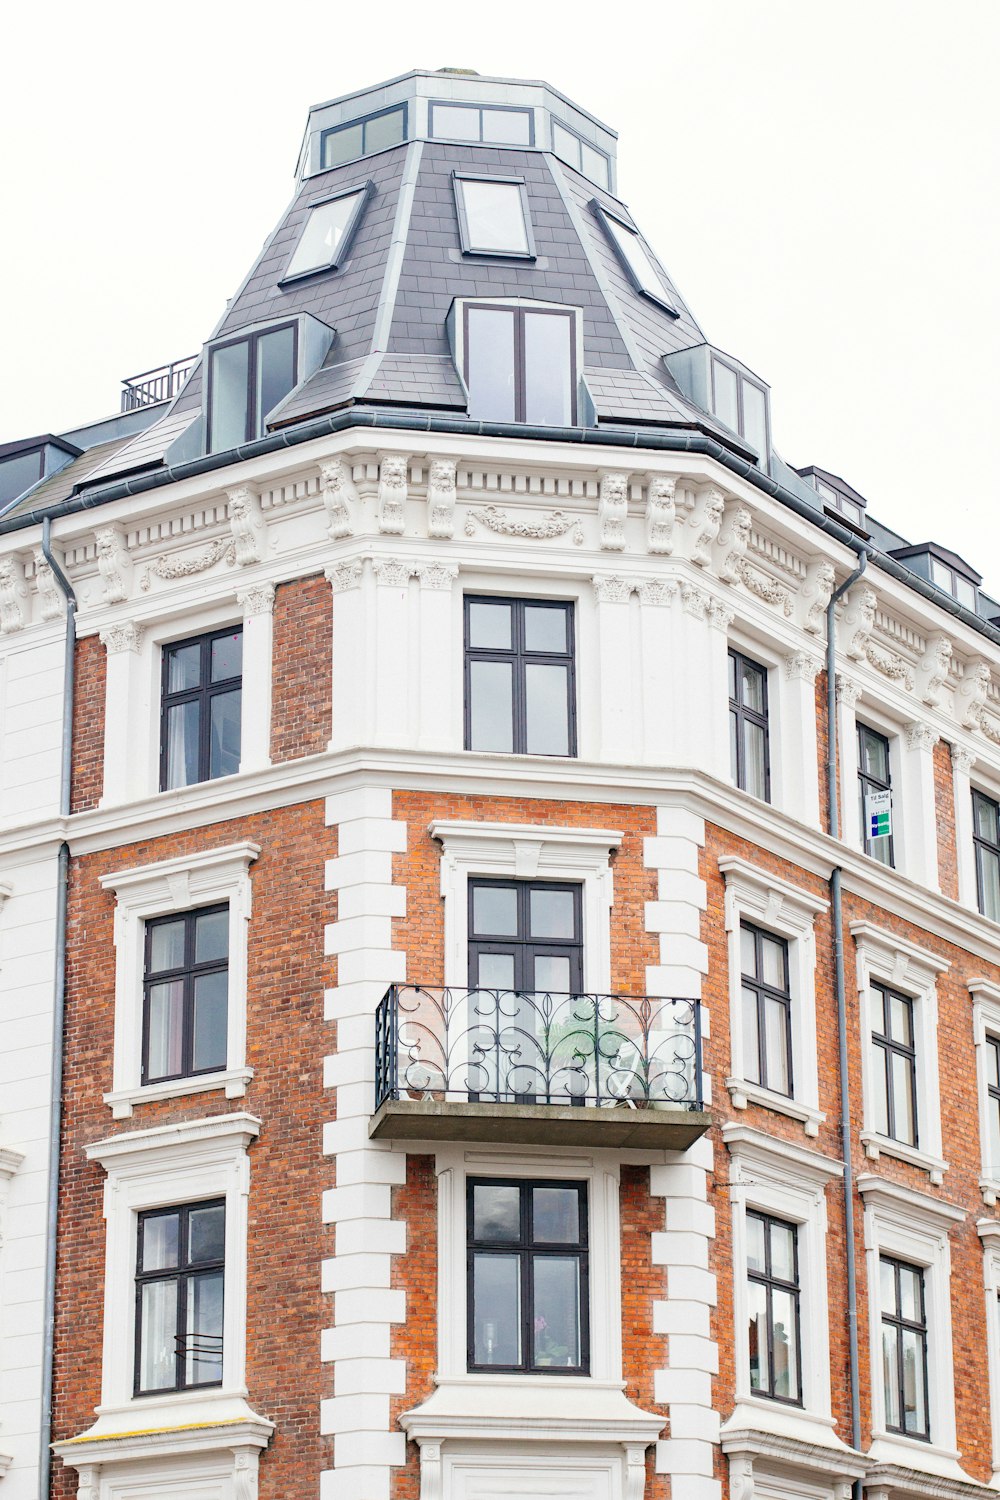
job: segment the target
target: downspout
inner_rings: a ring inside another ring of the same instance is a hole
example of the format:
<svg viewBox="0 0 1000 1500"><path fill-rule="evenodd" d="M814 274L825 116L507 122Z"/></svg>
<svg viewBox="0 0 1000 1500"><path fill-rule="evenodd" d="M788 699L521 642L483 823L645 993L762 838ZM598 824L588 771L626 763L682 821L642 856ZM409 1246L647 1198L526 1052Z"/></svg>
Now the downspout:
<svg viewBox="0 0 1000 1500"><path fill-rule="evenodd" d="M852 1447L859 1451L861 1440L860 1384L858 1343L853 1171L852 1166L852 1130L850 1100L842 897L842 871L838 864L831 873L830 886L833 932L835 992L837 1010L844 1196L848 1333ZM832 593L826 612L828 830L832 838L840 838L839 794L837 774L838 746L836 703L836 634L835 607L840 598L856 583L866 569L868 552L862 548L857 569ZM853 1486L854 1500L861 1500L861 1480L855 1480Z"/></svg>
<svg viewBox="0 0 1000 1500"><path fill-rule="evenodd" d="M42 1390L39 1459L39 1498L46 1500L50 1492L55 1302L61 1130L67 935L67 907L70 849L65 839L59 846L57 875L55 959L45 1255ZM72 732L75 674L76 618L77 602L72 587L51 549L51 517L44 517L41 550L66 600L66 618L59 804L60 817L68 818L71 808Z"/></svg>

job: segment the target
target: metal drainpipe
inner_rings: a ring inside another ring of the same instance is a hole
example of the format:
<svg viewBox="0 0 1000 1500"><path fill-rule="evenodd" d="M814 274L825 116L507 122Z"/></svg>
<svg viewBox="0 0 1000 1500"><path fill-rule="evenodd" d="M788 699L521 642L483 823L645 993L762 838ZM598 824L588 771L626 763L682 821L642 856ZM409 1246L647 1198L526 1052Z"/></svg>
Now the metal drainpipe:
<svg viewBox="0 0 1000 1500"><path fill-rule="evenodd" d="M50 1492L56 1263L61 1129L67 930L67 906L70 846L63 840L58 853L55 962L50 1107L48 1183L46 1226L42 1388L39 1460L39 1500L46 1500ZM71 808L72 722L75 677L76 599L72 587L51 550L51 517L44 517L41 550L66 600L66 618L59 809L60 817L67 818Z"/></svg>
<svg viewBox="0 0 1000 1500"><path fill-rule="evenodd" d="M831 873L830 886L834 947L834 968L838 1029L838 1044L841 1097L842 1150L844 1166L844 1197L850 1396L851 1402L852 1448L860 1449L861 1431L857 1314L857 1276L856 1272L852 1154L852 1134L848 1058L841 869L838 865ZM834 838L840 838L839 798L837 777L836 642L835 605L865 571L869 553L861 549L858 568L832 593L826 612L826 647L828 742L827 753L829 834ZM853 1486L854 1500L861 1500L861 1481L855 1480Z"/></svg>

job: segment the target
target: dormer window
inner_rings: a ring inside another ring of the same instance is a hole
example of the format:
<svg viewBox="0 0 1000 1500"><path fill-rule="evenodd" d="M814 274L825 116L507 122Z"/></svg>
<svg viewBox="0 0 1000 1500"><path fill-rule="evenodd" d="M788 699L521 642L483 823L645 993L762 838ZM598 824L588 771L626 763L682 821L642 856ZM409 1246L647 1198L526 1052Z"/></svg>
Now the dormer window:
<svg viewBox="0 0 1000 1500"><path fill-rule="evenodd" d="M533 122L531 109L432 102L430 106L430 135L434 138L502 145L529 146L533 145Z"/></svg>
<svg viewBox="0 0 1000 1500"><path fill-rule="evenodd" d="M522 179L462 174L453 175L462 248L465 254L496 255L532 258L535 254L526 192Z"/></svg>
<svg viewBox="0 0 1000 1500"><path fill-rule="evenodd" d="M604 189L610 189L610 164L607 155L578 136L561 123L553 119L551 125L553 154Z"/></svg>
<svg viewBox="0 0 1000 1500"><path fill-rule="evenodd" d="M216 345L210 352L207 403L208 416L207 449L209 453L224 451L261 436L266 416L289 392L296 383L297 349L297 328L295 322L288 322Z"/></svg>
<svg viewBox="0 0 1000 1500"><path fill-rule="evenodd" d="M923 543L893 549L890 555L906 564L914 573L926 579L943 592L948 594L961 605L973 612L977 611L978 593L981 577L964 559L935 543Z"/></svg>
<svg viewBox="0 0 1000 1500"><path fill-rule="evenodd" d="M976 609L976 589L973 583L951 566L932 556L931 561L931 580L936 586L949 593L961 604L972 611Z"/></svg>
<svg viewBox="0 0 1000 1500"><path fill-rule="evenodd" d="M766 392L742 372L713 353L711 361L711 378L712 410L721 422L742 436L757 453L762 467L766 468L769 448Z"/></svg>
<svg viewBox="0 0 1000 1500"><path fill-rule="evenodd" d="M820 498L824 508L843 517L854 527L861 531L866 531L865 499L837 476L811 466L794 471L810 484Z"/></svg>
<svg viewBox="0 0 1000 1500"><path fill-rule="evenodd" d="M465 304L463 326L463 372L469 395L469 417L488 421L525 423L547 426L570 426L576 423L577 360L576 355L576 311L515 305Z"/></svg>
<svg viewBox="0 0 1000 1500"><path fill-rule="evenodd" d="M368 199L374 191L370 182L312 205L282 282L338 268L344 262Z"/></svg>
<svg viewBox="0 0 1000 1500"><path fill-rule="evenodd" d="M679 316L677 310L672 306L660 275L637 232L622 220L611 213L595 199L591 205L631 282L635 289L652 300L674 318Z"/></svg>
<svg viewBox="0 0 1000 1500"><path fill-rule="evenodd" d="M403 104L372 114L362 119L324 131L321 136L320 153L320 170L324 171L402 143L407 137L407 106Z"/></svg>

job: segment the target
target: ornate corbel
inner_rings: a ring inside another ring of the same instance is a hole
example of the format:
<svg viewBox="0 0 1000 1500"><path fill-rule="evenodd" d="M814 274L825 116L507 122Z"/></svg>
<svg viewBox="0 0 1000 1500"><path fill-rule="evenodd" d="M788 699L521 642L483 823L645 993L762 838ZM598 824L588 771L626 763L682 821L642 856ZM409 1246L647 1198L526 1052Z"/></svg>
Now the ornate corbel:
<svg viewBox="0 0 1000 1500"><path fill-rule="evenodd" d="M991 670L988 662L980 658L967 663L957 691L957 700L960 722L964 728L983 728L984 711L991 681Z"/></svg>
<svg viewBox="0 0 1000 1500"><path fill-rule="evenodd" d="M27 599L28 590L25 582L23 566L16 556L9 554L0 558L0 632L9 633L22 629L28 622L27 614L22 602Z"/></svg>
<svg viewBox="0 0 1000 1500"><path fill-rule="evenodd" d="M143 630L131 621L122 621L100 631L99 638L109 654L130 651L137 654L141 648Z"/></svg>
<svg viewBox="0 0 1000 1500"><path fill-rule="evenodd" d="M405 523L405 506L408 495L408 481L409 459L406 455L384 455L379 468L378 503L378 529L383 534L402 535Z"/></svg>
<svg viewBox="0 0 1000 1500"><path fill-rule="evenodd" d="M598 511L601 550L622 551L625 547L625 524L627 517L629 474L620 472L604 472L600 476Z"/></svg>
<svg viewBox="0 0 1000 1500"><path fill-rule="evenodd" d="M932 752L940 737L939 733L928 724L922 721L914 721L905 726L905 736L907 747L912 750L918 750L926 752Z"/></svg>
<svg viewBox="0 0 1000 1500"><path fill-rule="evenodd" d="M635 587L634 581L619 575L595 575L592 580L596 596L599 603L626 603Z"/></svg>
<svg viewBox="0 0 1000 1500"><path fill-rule="evenodd" d="M930 706L935 707L939 705L941 691L947 679L953 652L952 641L946 636L940 633L928 641L925 654L917 665L917 684L921 701Z"/></svg>
<svg viewBox="0 0 1000 1500"><path fill-rule="evenodd" d="M800 650L787 655L784 660L786 679L791 680L803 680L813 685L823 664L820 659L813 656L808 652Z"/></svg>
<svg viewBox="0 0 1000 1500"><path fill-rule="evenodd" d="M740 578L740 564L748 548L752 529L752 519L750 511L745 506L738 504L731 507L725 517L725 521L717 542L722 555L722 561L719 571L720 580L728 585L734 583Z"/></svg>
<svg viewBox="0 0 1000 1500"><path fill-rule="evenodd" d="M238 603L242 604L244 618L273 614L275 595L275 586L269 582L259 582L244 590L238 591L236 596Z"/></svg>
<svg viewBox="0 0 1000 1500"><path fill-rule="evenodd" d="M64 597L58 585L53 571L41 548L37 548L34 553L35 581L36 590L39 596L41 617L46 621L56 619L62 615L64 608Z"/></svg>
<svg viewBox="0 0 1000 1500"><path fill-rule="evenodd" d="M228 513L231 532L235 548L235 560L238 565L247 566L261 561L263 556L262 541L264 526L259 497L249 486L243 485L227 491Z"/></svg>
<svg viewBox="0 0 1000 1500"><path fill-rule="evenodd" d="M673 550L673 534L676 516L675 495L675 478L651 474L647 478L645 517L646 545L649 554L670 555Z"/></svg>
<svg viewBox="0 0 1000 1500"><path fill-rule="evenodd" d="M713 545L719 534L725 508L725 499L722 492L713 486L706 486L700 493L696 504L688 520L695 534L690 560L699 566L708 566L711 562Z"/></svg>
<svg viewBox="0 0 1000 1500"><path fill-rule="evenodd" d="M124 534L119 527L109 526L96 531L96 549L98 568L103 583L105 602L110 604L123 602L127 597L132 565L128 552Z"/></svg>
<svg viewBox="0 0 1000 1500"><path fill-rule="evenodd" d="M812 563L808 568L800 594L803 628L810 633L819 634L823 632L825 614L836 583L835 569L827 560L821 559Z"/></svg>
<svg viewBox="0 0 1000 1500"><path fill-rule="evenodd" d="M363 571L362 561L358 559L340 561L327 567L324 571L334 593L341 593L358 588L361 583Z"/></svg>
<svg viewBox="0 0 1000 1500"><path fill-rule="evenodd" d="M443 1479L442 1446L440 1442L421 1441L419 1445L420 1455L420 1500L443 1500Z"/></svg>
<svg viewBox="0 0 1000 1500"><path fill-rule="evenodd" d="M458 575L458 566L444 564L440 562L433 562L428 564L419 564L416 569L421 588L433 591L450 592L453 584Z"/></svg>
<svg viewBox="0 0 1000 1500"><path fill-rule="evenodd" d="M645 1463L645 1447L639 1444L627 1443L625 1447L625 1475L624 1500L643 1500L646 1476Z"/></svg>
<svg viewBox="0 0 1000 1500"><path fill-rule="evenodd" d="M849 658L856 661L864 661L867 657L869 644L874 623L877 600L875 593L869 588L863 587L850 592L844 615L844 621L849 634L849 638L846 650Z"/></svg>
<svg viewBox="0 0 1000 1500"><path fill-rule="evenodd" d="M321 493L328 523L327 530L331 539L338 540L354 535L354 510L359 502L358 492L353 479L351 467L345 459L338 457L320 465Z"/></svg>
<svg viewBox="0 0 1000 1500"><path fill-rule="evenodd" d="M427 491L428 521L428 536L448 540L454 536L457 489L457 464L453 460L434 458L430 464Z"/></svg>

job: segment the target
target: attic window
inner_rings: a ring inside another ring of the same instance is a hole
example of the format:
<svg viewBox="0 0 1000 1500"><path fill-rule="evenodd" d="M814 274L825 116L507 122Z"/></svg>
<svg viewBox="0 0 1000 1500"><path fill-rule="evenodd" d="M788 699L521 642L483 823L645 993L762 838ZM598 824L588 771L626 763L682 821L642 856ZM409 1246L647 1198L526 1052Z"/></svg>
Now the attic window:
<svg viewBox="0 0 1000 1500"><path fill-rule="evenodd" d="M553 119L551 125L553 154L604 189L610 189L610 163L607 155L581 138L562 124Z"/></svg>
<svg viewBox="0 0 1000 1500"><path fill-rule="evenodd" d="M338 268L345 259L366 203L373 190L371 182L362 187L352 189L312 205L283 279L287 281L318 272Z"/></svg>
<svg viewBox="0 0 1000 1500"><path fill-rule="evenodd" d="M469 417L489 421L528 423L547 426L570 426L576 422L576 311L468 303L464 309L464 375L469 394Z"/></svg>
<svg viewBox="0 0 1000 1500"><path fill-rule="evenodd" d="M932 555L930 559L930 572L931 580L937 587L950 594L960 604L972 611L976 611L976 589L974 584L957 570Z"/></svg>
<svg viewBox="0 0 1000 1500"><path fill-rule="evenodd" d="M814 484L817 492L823 500L825 505L840 512L856 526L860 528L864 526L864 515L861 507L847 497L841 494L814 476Z"/></svg>
<svg viewBox="0 0 1000 1500"><path fill-rule="evenodd" d="M766 468L769 449L766 393L763 389L723 360L713 355L711 362L712 410L722 423L742 436L757 453L761 466Z"/></svg>
<svg viewBox="0 0 1000 1500"><path fill-rule="evenodd" d="M403 104L323 132L321 136L321 170L326 170L386 149L405 141L407 134L407 106Z"/></svg>
<svg viewBox="0 0 1000 1500"><path fill-rule="evenodd" d="M207 452L224 451L261 436L266 415L286 396L296 383L298 337L296 323L288 322L217 345L210 352L207 402L208 414Z"/></svg>
<svg viewBox="0 0 1000 1500"><path fill-rule="evenodd" d="M526 193L522 179L453 174L462 247L463 253L533 258L535 253Z"/></svg>
<svg viewBox="0 0 1000 1500"><path fill-rule="evenodd" d="M679 317L679 313L671 304L659 273L637 232L618 218L612 215L595 198L591 205L635 289L652 300L674 318Z"/></svg>
<svg viewBox="0 0 1000 1500"><path fill-rule="evenodd" d="M512 107L493 107L435 102L431 104L431 118L430 133L432 137L492 144L532 146L533 142L532 110Z"/></svg>
<svg viewBox="0 0 1000 1500"><path fill-rule="evenodd" d="M37 483L44 473L44 449L40 447L10 457L0 462L0 504L12 501L33 485Z"/></svg>

